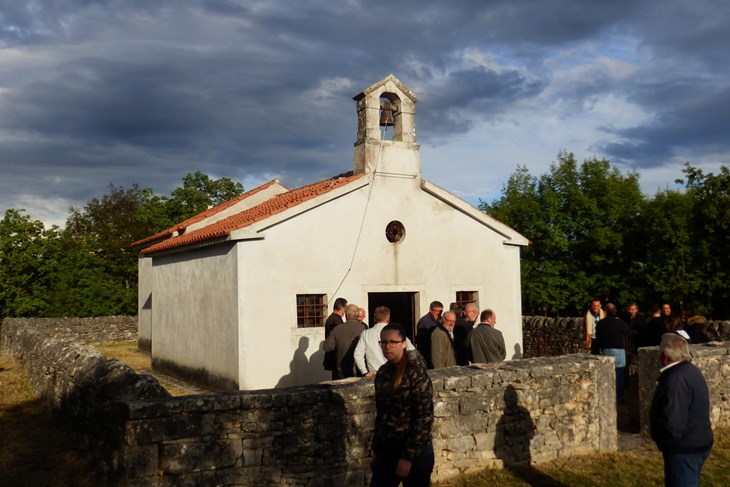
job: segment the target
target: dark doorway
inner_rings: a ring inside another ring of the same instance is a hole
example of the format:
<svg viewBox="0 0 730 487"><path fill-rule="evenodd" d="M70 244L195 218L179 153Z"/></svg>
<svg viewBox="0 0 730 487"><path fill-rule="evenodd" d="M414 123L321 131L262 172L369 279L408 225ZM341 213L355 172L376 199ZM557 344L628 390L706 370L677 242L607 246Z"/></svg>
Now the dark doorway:
<svg viewBox="0 0 730 487"><path fill-rule="evenodd" d="M372 320L375 308L379 306L387 306L391 311L391 323L397 323L403 326L409 339L414 340L416 323L415 308L416 292L395 292L391 293L368 293L368 318ZM371 325L376 323L372 322Z"/></svg>

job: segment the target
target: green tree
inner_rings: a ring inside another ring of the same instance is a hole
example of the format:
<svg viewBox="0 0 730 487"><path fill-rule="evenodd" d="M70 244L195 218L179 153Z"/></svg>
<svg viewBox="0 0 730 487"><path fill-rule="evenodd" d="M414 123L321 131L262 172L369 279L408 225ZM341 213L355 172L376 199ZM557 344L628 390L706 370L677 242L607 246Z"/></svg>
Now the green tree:
<svg viewBox="0 0 730 487"><path fill-rule="evenodd" d="M691 216L686 223L692 233L692 268L694 276L691 291L686 297L690 306L699 306L720 316L726 317L730 316L730 285L728 281L728 269L730 269L730 170L725 166L721 166L718 174L706 173L687 162L683 171L686 179L677 181L685 184L686 192L692 200Z"/></svg>
<svg viewBox="0 0 730 487"><path fill-rule="evenodd" d="M630 246L627 237L636 227L643 199L639 186L637 173L622 174L606 160L590 159L578 165L572 153L561 152L547 173L538 178L532 176L526 168L518 167L503 189L502 197L491 204L481 203L480 208L525 235L532 243L522 252L523 312L527 314L578 314L592 296L604 299L625 299L631 292L623 274L634 266L632 259L636 252L626 250Z"/></svg>
<svg viewBox="0 0 730 487"><path fill-rule="evenodd" d="M183 177L183 186L172 190L171 197L165 200L165 213L170 224L160 230L180 222L205 210L243 194L244 188L242 184L226 177L213 180L208 176L198 171L194 173L189 173Z"/></svg>
<svg viewBox="0 0 730 487"><path fill-rule="evenodd" d="M73 208L66 225L64 243L67 251L62 265L71 273L59 277L57 282L64 283L59 289L59 293L66 289L75 289L75 315L88 316L115 314L136 314L137 268L137 253L128 246L133 242L154 233L155 229L140 210L150 193L136 185L128 189L110 185L108 193L99 198L91 199L83 209Z"/></svg>
<svg viewBox="0 0 730 487"><path fill-rule="evenodd" d="M58 234L56 227L46 230L42 222L35 220L24 214L24 210L8 209L0 223L0 316L32 317L43 316L49 306L48 291L56 263Z"/></svg>

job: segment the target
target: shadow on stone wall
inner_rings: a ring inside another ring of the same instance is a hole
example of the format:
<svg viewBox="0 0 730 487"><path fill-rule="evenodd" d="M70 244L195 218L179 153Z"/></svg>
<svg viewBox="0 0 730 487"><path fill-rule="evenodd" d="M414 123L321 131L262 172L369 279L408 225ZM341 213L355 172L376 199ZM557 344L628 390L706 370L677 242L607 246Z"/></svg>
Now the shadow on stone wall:
<svg viewBox="0 0 730 487"><path fill-rule="evenodd" d="M564 485L546 474L539 471L532 466L531 449L530 443L535 434L536 427L528 410L524 407L520 406L518 392L511 383L504 392L504 411L497 423L494 450L495 456L502 461L504 468L507 469L530 485L539 486L563 487Z"/></svg>

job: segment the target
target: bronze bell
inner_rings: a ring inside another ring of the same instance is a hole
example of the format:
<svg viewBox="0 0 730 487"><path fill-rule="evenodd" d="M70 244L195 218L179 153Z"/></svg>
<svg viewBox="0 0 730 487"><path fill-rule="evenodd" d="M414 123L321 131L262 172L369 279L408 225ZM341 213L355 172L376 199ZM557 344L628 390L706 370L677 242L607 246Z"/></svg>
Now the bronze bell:
<svg viewBox="0 0 730 487"><path fill-rule="evenodd" d="M383 127L392 126L394 125L394 113L397 109L397 106L394 104L389 102L381 103L381 113L379 126Z"/></svg>

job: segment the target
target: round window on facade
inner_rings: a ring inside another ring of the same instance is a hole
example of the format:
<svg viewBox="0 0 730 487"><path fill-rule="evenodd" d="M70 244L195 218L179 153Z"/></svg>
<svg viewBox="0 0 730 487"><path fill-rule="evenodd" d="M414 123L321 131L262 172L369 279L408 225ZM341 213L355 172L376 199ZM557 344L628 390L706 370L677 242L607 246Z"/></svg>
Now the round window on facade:
<svg viewBox="0 0 730 487"><path fill-rule="evenodd" d="M397 243L401 241L405 236L405 229L402 223L398 221L392 221L386 226L385 233L386 237L389 242L393 243Z"/></svg>

